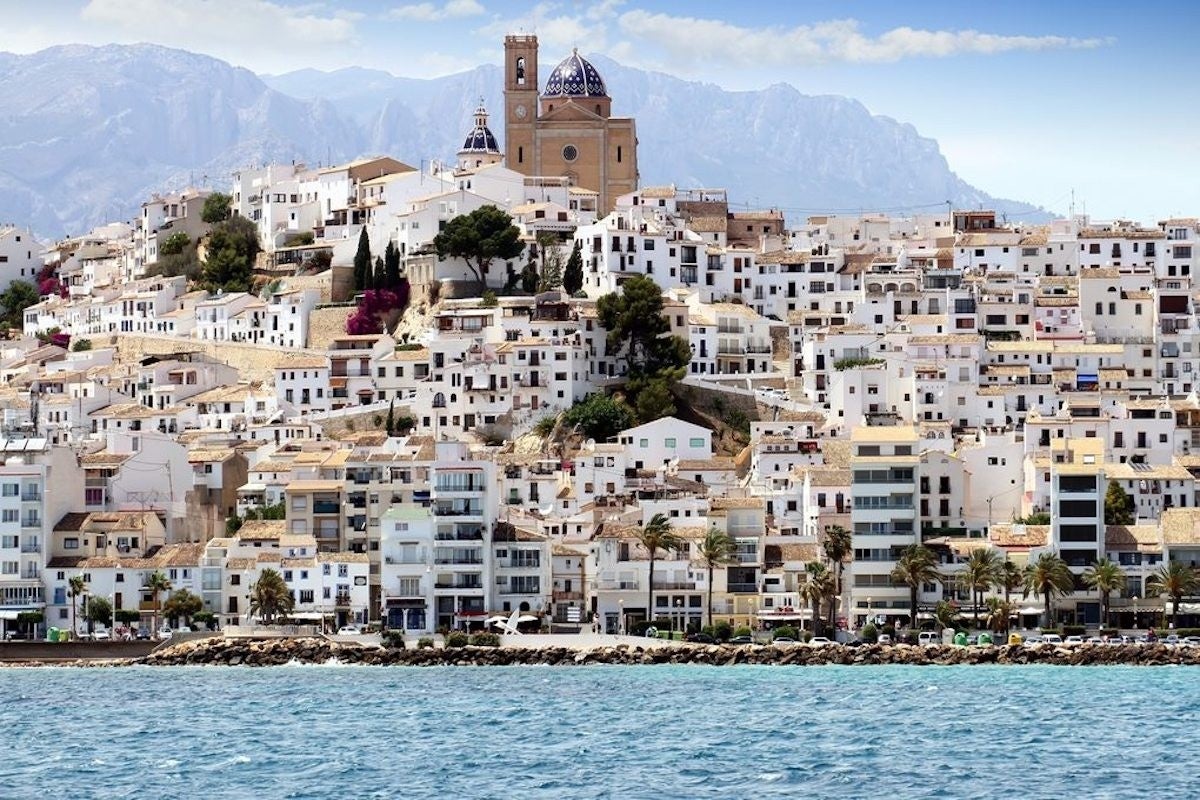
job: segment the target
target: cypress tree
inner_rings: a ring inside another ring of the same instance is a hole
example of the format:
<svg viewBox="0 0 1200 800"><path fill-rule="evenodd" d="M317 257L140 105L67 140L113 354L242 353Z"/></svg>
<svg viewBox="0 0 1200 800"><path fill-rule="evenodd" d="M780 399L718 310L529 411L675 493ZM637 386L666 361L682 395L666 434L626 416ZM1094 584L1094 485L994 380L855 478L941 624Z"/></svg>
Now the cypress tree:
<svg viewBox="0 0 1200 800"><path fill-rule="evenodd" d="M563 286L568 295L574 295L582 289L583 281L583 274L581 248L581 242L576 241L570 257L567 262L563 277Z"/></svg>
<svg viewBox="0 0 1200 800"><path fill-rule="evenodd" d="M353 276L354 290L359 291L370 288L369 284L371 276L371 253L368 235L365 226L361 231L357 249L353 263Z"/></svg>
<svg viewBox="0 0 1200 800"><path fill-rule="evenodd" d="M393 241L389 241L386 248L384 257L386 278L386 288L394 290L400 285L400 253L398 248Z"/></svg>

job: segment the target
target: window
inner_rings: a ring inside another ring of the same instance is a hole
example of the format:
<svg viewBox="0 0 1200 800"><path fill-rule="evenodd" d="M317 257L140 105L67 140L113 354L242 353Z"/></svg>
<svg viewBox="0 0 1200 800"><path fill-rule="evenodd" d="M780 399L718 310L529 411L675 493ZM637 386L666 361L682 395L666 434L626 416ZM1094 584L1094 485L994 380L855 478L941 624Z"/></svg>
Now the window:
<svg viewBox="0 0 1200 800"><path fill-rule="evenodd" d="M700 448L704 447L704 437L693 437L689 439L689 447L694 448Z"/></svg>
<svg viewBox="0 0 1200 800"><path fill-rule="evenodd" d="M325 576L331 576L331 565L327 563L322 565L322 574Z"/></svg>
<svg viewBox="0 0 1200 800"><path fill-rule="evenodd" d="M289 583L293 581L293 572L290 570L286 570L283 574L284 581Z"/></svg>
<svg viewBox="0 0 1200 800"><path fill-rule="evenodd" d="M314 602L314 591L310 589L303 589L299 591L299 603L308 603L310 604Z"/></svg>
<svg viewBox="0 0 1200 800"><path fill-rule="evenodd" d="M644 448L648 447L648 439L643 438L639 440L639 447Z"/></svg>
<svg viewBox="0 0 1200 800"><path fill-rule="evenodd" d="M338 577L348 577L348 564L341 563L343 564L338 564Z"/></svg>
<svg viewBox="0 0 1200 800"><path fill-rule="evenodd" d="M0 521L7 523L14 523L18 521L19 513L17 509L4 509L0 515Z"/></svg>
<svg viewBox="0 0 1200 800"><path fill-rule="evenodd" d="M562 157L565 161L572 162L576 160L578 156L578 149L573 145L567 144L562 149Z"/></svg>
<svg viewBox="0 0 1200 800"><path fill-rule="evenodd" d="M18 495L18 484L14 483L4 483L2 486L3 491L2 492L3 496L8 497L12 497Z"/></svg>
<svg viewBox="0 0 1200 800"><path fill-rule="evenodd" d="M676 448L676 438L672 437L669 437L664 440L664 446L668 448Z"/></svg>

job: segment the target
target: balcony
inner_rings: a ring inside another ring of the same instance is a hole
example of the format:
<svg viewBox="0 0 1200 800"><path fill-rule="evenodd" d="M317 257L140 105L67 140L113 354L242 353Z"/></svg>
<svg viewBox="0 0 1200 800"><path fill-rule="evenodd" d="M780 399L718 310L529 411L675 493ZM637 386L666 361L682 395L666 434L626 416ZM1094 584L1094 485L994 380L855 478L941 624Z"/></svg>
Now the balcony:
<svg viewBox="0 0 1200 800"><path fill-rule="evenodd" d="M599 590L606 591L638 591L640 588L640 582L636 580L628 581L617 581L609 580L607 581L599 581L597 585Z"/></svg>
<svg viewBox="0 0 1200 800"><path fill-rule="evenodd" d="M42 524L42 521L40 517L32 516L22 517L21 524L23 528L40 528Z"/></svg>
<svg viewBox="0 0 1200 800"><path fill-rule="evenodd" d="M663 581L655 580L653 585L655 590L666 590L693 591L698 588L696 581Z"/></svg>
<svg viewBox="0 0 1200 800"><path fill-rule="evenodd" d="M22 492L21 497L21 502L39 502L43 499L43 495L38 490L34 489L35 490L27 490Z"/></svg>
<svg viewBox="0 0 1200 800"><path fill-rule="evenodd" d="M435 588L439 589L478 590L482 590L482 582L478 580L473 581L469 581L459 580L461 581L442 582L440 581L435 583Z"/></svg>
<svg viewBox="0 0 1200 800"><path fill-rule="evenodd" d="M339 503L335 501L314 501L313 506L313 514L336 514L340 512Z"/></svg>
<svg viewBox="0 0 1200 800"><path fill-rule="evenodd" d="M479 556L435 556L434 561L435 565L483 565L483 559Z"/></svg>
<svg viewBox="0 0 1200 800"><path fill-rule="evenodd" d="M351 602L350 594L346 593L340 593L335 596L335 607L349 607Z"/></svg>
<svg viewBox="0 0 1200 800"><path fill-rule="evenodd" d="M41 552L41 545L37 542L26 542L21 544L20 552L26 554L36 554Z"/></svg>
<svg viewBox="0 0 1200 800"><path fill-rule="evenodd" d="M558 602L581 601L584 599L583 593L574 591L554 591L552 594L553 601Z"/></svg>
<svg viewBox="0 0 1200 800"><path fill-rule="evenodd" d="M757 583L752 583L732 582L727 584L727 591L731 593L757 593Z"/></svg>
<svg viewBox="0 0 1200 800"><path fill-rule="evenodd" d="M745 353L745 349L740 343L719 343L717 351L719 355L742 355Z"/></svg>
<svg viewBox="0 0 1200 800"><path fill-rule="evenodd" d="M439 517L456 517L479 516L483 515L481 507L467 506L458 506L442 504L435 504L433 507L433 515Z"/></svg>

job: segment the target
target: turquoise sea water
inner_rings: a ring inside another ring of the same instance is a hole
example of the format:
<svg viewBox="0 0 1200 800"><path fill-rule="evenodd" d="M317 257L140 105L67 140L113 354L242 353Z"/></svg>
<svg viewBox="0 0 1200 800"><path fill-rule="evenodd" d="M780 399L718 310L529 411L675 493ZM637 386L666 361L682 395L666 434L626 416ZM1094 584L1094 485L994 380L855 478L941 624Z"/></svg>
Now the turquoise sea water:
<svg viewBox="0 0 1200 800"><path fill-rule="evenodd" d="M1196 760L1190 755L1200 704L1200 673L1186 668L939 667L790 667L386 668L324 666L265 668L0 669L0 795L4 798L276 798L646 798L945 797L950 798L1195 797Z"/></svg>

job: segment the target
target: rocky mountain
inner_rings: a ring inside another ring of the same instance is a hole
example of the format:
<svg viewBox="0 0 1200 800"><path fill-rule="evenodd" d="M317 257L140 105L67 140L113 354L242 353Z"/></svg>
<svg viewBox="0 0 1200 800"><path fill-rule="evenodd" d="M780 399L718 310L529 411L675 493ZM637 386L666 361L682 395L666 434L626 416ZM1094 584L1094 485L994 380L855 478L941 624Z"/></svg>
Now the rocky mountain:
<svg viewBox="0 0 1200 800"><path fill-rule="evenodd" d="M47 237L80 232L99 222L131 217L148 194L194 184L222 188L233 169L274 160L326 163L385 152L408 162L454 158L480 97L497 116L494 132L503 136L500 68L491 65L433 80L398 78L382 71L353 68L329 73L311 70L261 77L211 57L149 45L56 47L24 57L0 52L0 56L0 222L28 223ZM810 209L893 208L951 201L960 206L984 205L1029 215L1031 205L995 199L962 181L951 170L932 139L921 137L912 126L870 114L861 104L843 97L804 95L784 84L753 92L728 92L719 87L625 67L599 55L593 57L614 99L614 113L637 116L643 182L728 187L732 202L783 208L799 219Z"/></svg>

